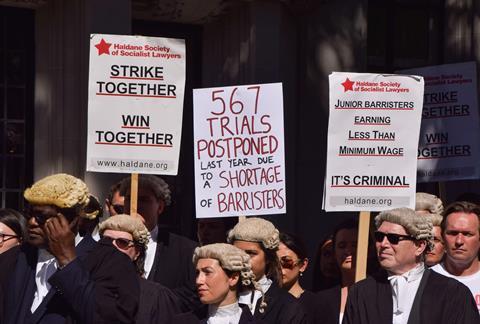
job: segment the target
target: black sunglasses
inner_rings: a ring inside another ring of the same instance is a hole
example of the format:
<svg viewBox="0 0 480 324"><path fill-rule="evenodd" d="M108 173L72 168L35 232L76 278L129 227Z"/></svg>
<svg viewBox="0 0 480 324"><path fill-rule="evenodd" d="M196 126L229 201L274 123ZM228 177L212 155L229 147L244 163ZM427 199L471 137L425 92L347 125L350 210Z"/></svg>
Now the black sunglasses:
<svg viewBox="0 0 480 324"><path fill-rule="evenodd" d="M391 233L386 233L378 231L374 231L374 235L376 242L382 242L386 236L388 238L387 239L390 243L395 245L399 243L400 241L407 240L413 241L416 239L413 237L408 235L404 235Z"/></svg>

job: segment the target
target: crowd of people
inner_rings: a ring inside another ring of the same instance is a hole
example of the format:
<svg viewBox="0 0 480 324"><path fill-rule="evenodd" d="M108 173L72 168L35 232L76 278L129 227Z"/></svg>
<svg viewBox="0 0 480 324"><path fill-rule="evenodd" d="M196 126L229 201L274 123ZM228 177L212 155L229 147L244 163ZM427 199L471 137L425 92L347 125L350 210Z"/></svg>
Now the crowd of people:
<svg viewBox="0 0 480 324"><path fill-rule="evenodd" d="M262 218L251 217L238 222L234 218L198 220L198 242L173 233L159 225L159 218L173 200L169 185L157 175L139 175L137 213L130 215L130 177L111 187L104 204L91 194L82 180L67 174L55 174L39 180L23 192L27 207L23 213L10 209L0 209L0 324L116 323L207 323L211 324L264 323L278 324L315 323L350 324L355 323L446 323L480 323L480 207L472 201L456 201L445 207L439 197L426 193L416 193L416 209L400 208L384 211L375 216L368 254L367 279L355 282L358 221L354 218L343 221L320 243L315 258L311 261L303 240L294 234L281 232L270 222ZM312 290L302 281L303 273L313 267L314 280Z"/></svg>

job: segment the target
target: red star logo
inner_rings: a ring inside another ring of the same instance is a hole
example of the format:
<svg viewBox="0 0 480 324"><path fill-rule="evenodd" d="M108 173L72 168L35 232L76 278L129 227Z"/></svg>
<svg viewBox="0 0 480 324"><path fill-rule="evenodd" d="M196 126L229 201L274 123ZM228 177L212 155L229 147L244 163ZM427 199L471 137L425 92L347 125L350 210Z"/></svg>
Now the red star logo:
<svg viewBox="0 0 480 324"><path fill-rule="evenodd" d="M100 42L94 46L98 49L98 55L106 54L110 55L109 49L112 44L110 43L104 42L106 41L102 38Z"/></svg>
<svg viewBox="0 0 480 324"><path fill-rule="evenodd" d="M344 88L344 92L348 91L350 91L348 90L353 91L353 86L355 82L350 81L348 78L342 83L340 84L342 84Z"/></svg>

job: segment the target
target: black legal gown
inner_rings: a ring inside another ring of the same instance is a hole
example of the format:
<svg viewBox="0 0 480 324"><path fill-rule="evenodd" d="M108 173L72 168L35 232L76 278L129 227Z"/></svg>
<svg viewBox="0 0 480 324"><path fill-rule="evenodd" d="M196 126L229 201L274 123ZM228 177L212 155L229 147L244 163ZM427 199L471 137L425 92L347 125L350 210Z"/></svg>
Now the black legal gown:
<svg viewBox="0 0 480 324"><path fill-rule="evenodd" d="M317 294L307 290L305 290L300 296L297 300L303 309L306 315L307 323L312 324L323 323L322 318L323 320L323 311L321 307L318 299Z"/></svg>
<svg viewBox="0 0 480 324"><path fill-rule="evenodd" d="M265 301L268 305L262 314L259 310L260 300L257 302L254 314L255 318L269 324L308 324L306 314L296 298L273 282L272 284L265 294Z"/></svg>
<svg viewBox="0 0 480 324"><path fill-rule="evenodd" d="M90 236L86 236L76 247L77 257L62 269L55 272L48 280L51 285L51 289L33 314L30 310L36 288L35 278L38 253L38 249L27 244L23 246L18 256L15 268L10 278L8 292L5 296L5 321L1 324L62 324L66 323L91 324L111 324L134 323L137 310L140 291L138 277L134 266L129 257L117 250L109 240L102 239L97 243Z"/></svg>
<svg viewBox="0 0 480 324"><path fill-rule="evenodd" d="M341 289L340 285L335 286L335 287L318 292L316 296L318 303L318 308L321 312L321 321L315 323L328 324L338 324L339 322L340 311L341 303Z"/></svg>
<svg viewBox="0 0 480 324"><path fill-rule="evenodd" d="M192 260L194 249L198 246L196 242L192 241L187 238L171 233L165 228L159 227L154 262L147 279L158 283L172 290L178 297L182 312L187 312L203 307L196 292L195 277L196 279L195 269Z"/></svg>
<svg viewBox="0 0 480 324"><path fill-rule="evenodd" d="M169 324L174 323L173 318L174 315L181 313L181 307L177 296L169 289L158 283L141 278L139 278L140 282L140 299L138 312L135 324Z"/></svg>
<svg viewBox="0 0 480 324"><path fill-rule="evenodd" d="M449 278L427 269L423 276L410 313L408 324L480 324L480 316L471 292L466 286L454 279ZM385 270L376 275L363 280L352 286L349 292L344 316L342 324L353 324L392 323L393 317L393 307L392 290Z"/></svg>
<svg viewBox="0 0 480 324"><path fill-rule="evenodd" d="M196 311L185 313L179 314L174 316L172 323L179 324L206 324L208 319L207 308L203 308ZM242 314L238 323L239 324L266 324L266 322L254 318L247 306L240 304L240 306L242 309Z"/></svg>
<svg viewBox="0 0 480 324"><path fill-rule="evenodd" d="M6 251L0 255L0 323L3 323L4 309L4 294L6 294L8 290L8 285L10 278L11 273L13 272L18 255L20 252L20 244Z"/></svg>

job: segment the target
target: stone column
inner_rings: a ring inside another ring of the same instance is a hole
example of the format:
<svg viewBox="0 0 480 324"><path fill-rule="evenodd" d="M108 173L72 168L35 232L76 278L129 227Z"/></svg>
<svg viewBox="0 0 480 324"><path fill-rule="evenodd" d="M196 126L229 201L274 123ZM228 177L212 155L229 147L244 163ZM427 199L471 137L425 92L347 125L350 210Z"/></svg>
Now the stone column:
<svg viewBox="0 0 480 324"><path fill-rule="evenodd" d="M35 89L35 125L34 178L38 179L47 175L59 172L66 172L81 178L85 177L88 98L88 77L89 35L93 33L130 34L131 28L131 0L49 0L46 4L37 9L35 27L36 54ZM112 181L110 175L97 173L92 175L87 175L87 182L94 193L104 191Z"/></svg>

